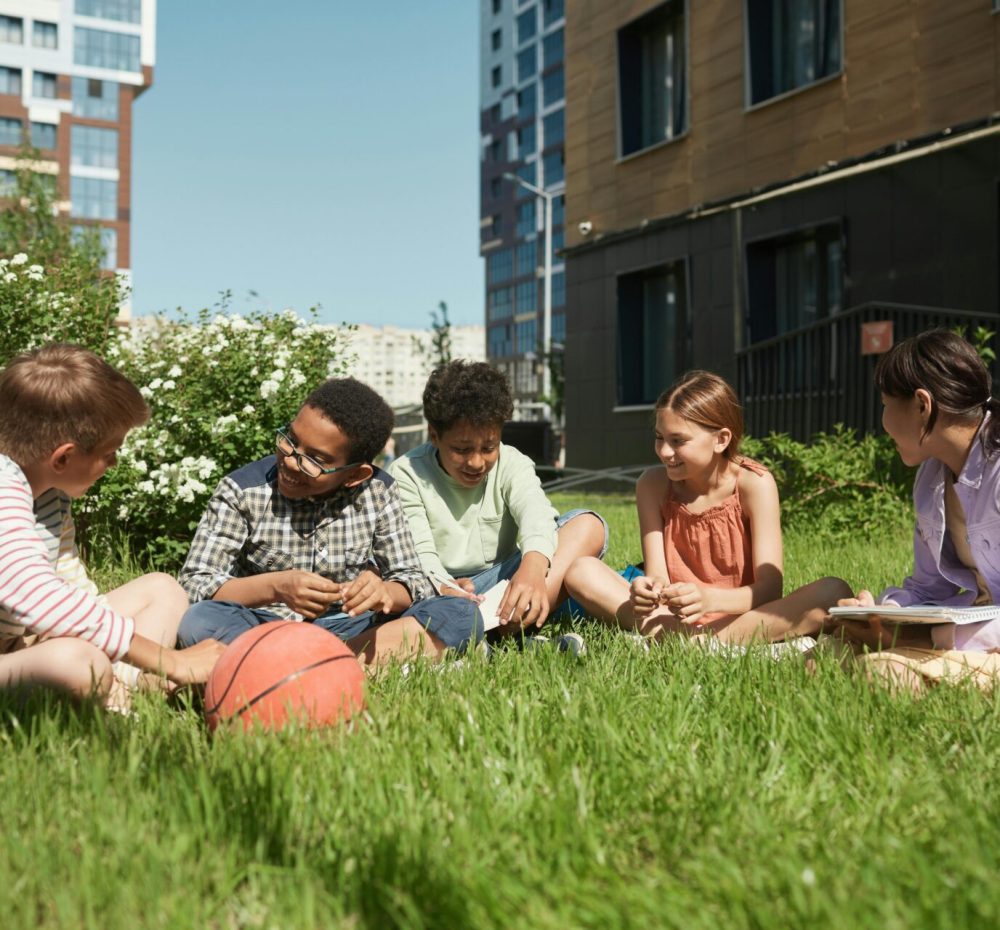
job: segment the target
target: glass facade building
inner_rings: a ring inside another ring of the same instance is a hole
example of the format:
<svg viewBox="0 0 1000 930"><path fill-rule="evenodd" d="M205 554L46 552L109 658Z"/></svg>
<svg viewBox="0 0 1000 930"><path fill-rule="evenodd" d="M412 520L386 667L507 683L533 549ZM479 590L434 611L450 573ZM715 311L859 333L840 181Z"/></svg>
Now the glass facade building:
<svg viewBox="0 0 1000 930"><path fill-rule="evenodd" d="M0 198L9 190L21 146L28 141L38 152L38 171L52 179L58 208L70 218L78 235L91 235L104 249L104 267L121 275L130 283L130 256L132 109L136 98L151 84L155 53L155 0L66 0L58 4L42 4L19 0L0 0Z"/></svg>
<svg viewBox="0 0 1000 930"><path fill-rule="evenodd" d="M565 106L564 53L564 10L562 0L480 0L480 251L485 260L484 315L487 327L488 360L508 374L517 400L523 405L538 401L542 392L544 312L544 200L511 179L511 175L555 195L552 214L553 251L561 248L563 219ZM553 352L561 351L566 309L562 258L553 256L551 324ZM534 408L523 407L521 414L526 419Z"/></svg>

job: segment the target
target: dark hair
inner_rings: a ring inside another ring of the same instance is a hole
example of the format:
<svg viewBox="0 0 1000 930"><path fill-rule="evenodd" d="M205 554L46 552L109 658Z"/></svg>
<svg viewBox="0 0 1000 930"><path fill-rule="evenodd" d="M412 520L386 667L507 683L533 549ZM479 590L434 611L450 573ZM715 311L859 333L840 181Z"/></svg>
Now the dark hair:
<svg viewBox="0 0 1000 930"><path fill-rule="evenodd" d="M961 421L979 422L987 411L992 415L982 434L984 448L991 455L1000 449L1000 402L992 398L992 377L975 349L964 338L949 330L938 328L909 338L893 346L878 362L874 376L875 387L884 395L897 398L910 398L921 387L931 395L931 408L924 436L933 430L940 412Z"/></svg>
<svg viewBox="0 0 1000 930"><path fill-rule="evenodd" d="M476 427L501 426L513 416L513 402L508 381L503 373L484 362L470 362L455 360L437 368L431 373L423 393L423 412L428 423L439 435L463 419Z"/></svg>
<svg viewBox="0 0 1000 930"><path fill-rule="evenodd" d="M21 465L35 464L65 442L72 442L87 452L92 452L99 444L148 421L149 409L139 391L131 381L90 350L73 344L50 344L14 357L0 375L0 450Z"/></svg>
<svg viewBox="0 0 1000 930"><path fill-rule="evenodd" d="M392 432L394 421L393 411L381 396L369 386L353 378L328 379L307 397L304 406L313 407L340 429L350 441L350 460L357 462L371 463L384 448Z"/></svg>
<svg viewBox="0 0 1000 930"><path fill-rule="evenodd" d="M708 430L729 429L732 439L723 454L728 460L738 457L744 430L742 410L737 397L731 386L722 378L710 372L695 370L686 374L660 395L655 404L655 410L669 409L684 418Z"/></svg>

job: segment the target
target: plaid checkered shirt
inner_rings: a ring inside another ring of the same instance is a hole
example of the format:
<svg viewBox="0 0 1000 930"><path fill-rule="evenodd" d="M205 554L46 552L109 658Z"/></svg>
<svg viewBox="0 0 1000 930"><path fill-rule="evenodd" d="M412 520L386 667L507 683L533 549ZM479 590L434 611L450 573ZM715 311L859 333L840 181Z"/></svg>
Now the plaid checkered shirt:
<svg viewBox="0 0 1000 930"><path fill-rule="evenodd" d="M178 580L193 602L210 599L230 579L293 569L315 572L337 583L350 582L373 563L383 579L404 585L415 602L435 593L422 571L392 477L376 467L373 477L356 488L342 489L327 498L288 499L277 490L276 458L273 454L227 475L218 485L201 520ZM285 618L303 618L280 602L263 608Z"/></svg>

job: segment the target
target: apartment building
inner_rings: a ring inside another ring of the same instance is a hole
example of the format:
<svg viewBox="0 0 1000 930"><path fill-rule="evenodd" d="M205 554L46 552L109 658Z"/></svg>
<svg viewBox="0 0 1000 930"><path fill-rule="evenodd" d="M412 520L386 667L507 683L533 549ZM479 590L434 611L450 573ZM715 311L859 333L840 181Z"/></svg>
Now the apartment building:
<svg viewBox="0 0 1000 930"><path fill-rule="evenodd" d="M0 188L10 190L18 152L25 138L42 153L37 171L52 177L60 205L77 227L97 227L105 253L104 266L131 280L130 242L132 123L134 101L152 83L155 48L156 0L0 0Z"/></svg>
<svg viewBox="0 0 1000 930"><path fill-rule="evenodd" d="M557 353L565 341L565 274L559 251L563 245L565 97L564 92L564 0L480 0L480 182L480 250L486 265L485 310L488 359L508 374L517 400L522 404L536 403L542 393L545 365L545 198L532 191L533 187L551 198L551 301L549 341ZM522 407L527 416L531 407Z"/></svg>
<svg viewBox="0 0 1000 930"><path fill-rule="evenodd" d="M566 113L566 391L568 464L590 467L651 460L652 403L678 374L695 367L714 369L738 386L752 431L783 430L803 436L838 421L866 430L877 426L877 400L868 385L877 350L928 325L999 323L1000 85L997 51L1000 31L996 0L599 0L566 0ZM879 325L888 338L866 338Z"/></svg>

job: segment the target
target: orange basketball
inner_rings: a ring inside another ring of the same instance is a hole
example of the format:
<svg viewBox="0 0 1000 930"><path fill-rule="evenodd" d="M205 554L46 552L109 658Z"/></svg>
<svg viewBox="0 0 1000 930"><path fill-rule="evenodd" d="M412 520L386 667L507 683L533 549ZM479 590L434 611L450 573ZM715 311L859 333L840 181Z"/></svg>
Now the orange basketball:
<svg viewBox="0 0 1000 930"><path fill-rule="evenodd" d="M277 731L293 720L310 727L330 726L346 720L364 707L364 673L353 652L336 635L307 623L281 621L263 624L239 636L221 655L208 681L205 694L205 717L211 731L223 723L242 721L245 730L260 726Z"/></svg>

